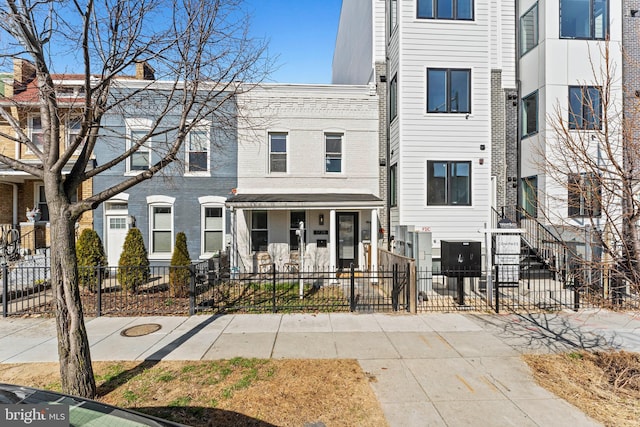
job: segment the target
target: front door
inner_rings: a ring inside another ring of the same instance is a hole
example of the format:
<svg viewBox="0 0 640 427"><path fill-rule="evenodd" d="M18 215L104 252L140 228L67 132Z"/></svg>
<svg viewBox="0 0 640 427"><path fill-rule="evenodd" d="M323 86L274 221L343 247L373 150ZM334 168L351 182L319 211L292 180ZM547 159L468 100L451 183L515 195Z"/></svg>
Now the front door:
<svg viewBox="0 0 640 427"><path fill-rule="evenodd" d="M128 216L124 215L106 215L107 225L107 257L109 266L117 266L119 261L123 246L128 230L127 219L128 221Z"/></svg>
<svg viewBox="0 0 640 427"><path fill-rule="evenodd" d="M338 212L336 216L337 225L336 230L337 234L336 238L338 259L338 268L349 268L351 263L352 264L357 267L358 263L358 214L351 212Z"/></svg>

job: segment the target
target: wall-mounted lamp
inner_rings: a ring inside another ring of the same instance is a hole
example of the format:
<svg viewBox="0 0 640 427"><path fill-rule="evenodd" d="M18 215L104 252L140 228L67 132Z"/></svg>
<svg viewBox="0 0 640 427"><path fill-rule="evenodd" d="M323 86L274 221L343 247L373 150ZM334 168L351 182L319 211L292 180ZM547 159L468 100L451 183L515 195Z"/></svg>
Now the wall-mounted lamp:
<svg viewBox="0 0 640 427"><path fill-rule="evenodd" d="M480 146L480 150L484 151L486 147L485 148L485 144L481 144Z"/></svg>
<svg viewBox="0 0 640 427"><path fill-rule="evenodd" d="M129 228L135 228L136 226L136 220L135 216L131 215L129 215L128 218L128 222Z"/></svg>
<svg viewBox="0 0 640 427"><path fill-rule="evenodd" d="M480 158L479 160L479 164L482 165L484 164L484 158Z"/></svg>
<svg viewBox="0 0 640 427"><path fill-rule="evenodd" d="M319 225L324 225L324 214L319 214L318 221L319 221Z"/></svg>

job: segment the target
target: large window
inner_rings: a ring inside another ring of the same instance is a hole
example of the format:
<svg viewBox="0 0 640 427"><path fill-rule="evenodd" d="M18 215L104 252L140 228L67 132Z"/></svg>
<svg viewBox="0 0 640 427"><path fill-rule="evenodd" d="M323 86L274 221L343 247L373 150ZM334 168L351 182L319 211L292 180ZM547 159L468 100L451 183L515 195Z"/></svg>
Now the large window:
<svg viewBox="0 0 640 427"><path fill-rule="evenodd" d="M308 226L306 222L305 215L305 211L290 211L290 225L289 240L290 250L295 251L299 249L299 238L296 232L299 228L300 221L305 224L305 228ZM306 242L306 229L302 239Z"/></svg>
<svg viewBox="0 0 640 427"><path fill-rule="evenodd" d="M267 211L252 211L251 216L251 243L252 251L256 252L261 251L266 251L268 248L268 232Z"/></svg>
<svg viewBox="0 0 640 427"><path fill-rule="evenodd" d="M151 217L150 225L151 229L151 252L154 254L171 254L172 250L173 234L173 224L172 205L152 205L150 209Z"/></svg>
<svg viewBox="0 0 640 427"><path fill-rule="evenodd" d="M525 137L533 134L538 132L538 100L537 91L527 96L522 99L522 136Z"/></svg>
<svg viewBox="0 0 640 427"><path fill-rule="evenodd" d="M187 148L187 159L186 172L190 174L206 174L209 170L209 132L203 129L197 130L198 129L190 131L187 138L186 150Z"/></svg>
<svg viewBox="0 0 640 427"><path fill-rule="evenodd" d="M469 113L471 102L471 74L470 70L460 69L427 69L427 111L431 113Z"/></svg>
<svg viewBox="0 0 640 427"><path fill-rule="evenodd" d="M436 19L472 20L474 17L474 4L473 0L417 0L417 18Z"/></svg>
<svg viewBox="0 0 640 427"><path fill-rule="evenodd" d="M389 190L390 206L394 207L397 206L397 164L395 164L390 166L389 173Z"/></svg>
<svg viewBox="0 0 640 427"><path fill-rule="evenodd" d="M269 166L269 170L271 173L280 172L287 172L287 133L269 133L269 147L270 151Z"/></svg>
<svg viewBox="0 0 640 427"><path fill-rule="evenodd" d="M608 32L608 0L560 0L560 38L591 39L605 39Z"/></svg>
<svg viewBox="0 0 640 427"><path fill-rule="evenodd" d="M592 130L601 128L601 122L602 110L600 88L589 86L573 86L569 88L569 129L576 129Z"/></svg>
<svg viewBox="0 0 640 427"><path fill-rule="evenodd" d="M538 45L538 7L536 2L520 19L520 54L523 55L533 48Z"/></svg>
<svg viewBox="0 0 640 427"><path fill-rule="evenodd" d="M592 173L584 173L580 174L569 174L568 179L568 213L569 217L599 217L601 214L601 186L599 176Z"/></svg>
<svg viewBox="0 0 640 427"><path fill-rule="evenodd" d="M529 176L531 177L521 178L522 209L525 216L530 217L537 217L537 191L538 187L537 180L537 176Z"/></svg>
<svg viewBox="0 0 640 427"><path fill-rule="evenodd" d="M391 121L397 117L397 75L394 75L390 83L389 88L389 120Z"/></svg>
<svg viewBox="0 0 640 427"><path fill-rule="evenodd" d="M461 162L457 161L428 161L427 168L427 205L471 205L471 162L465 161Z"/></svg>
<svg viewBox="0 0 640 427"><path fill-rule="evenodd" d="M150 140L146 140L144 144L139 147L128 159L128 171L140 171L148 169L150 165L150 152L149 148L150 144ZM130 130L128 139L129 143L129 148L138 143L141 139L147 135L147 130Z"/></svg>
<svg viewBox="0 0 640 427"><path fill-rule="evenodd" d="M223 228L224 208L220 207L203 206L202 208L203 222L203 254L210 254L224 249L224 232Z"/></svg>
<svg viewBox="0 0 640 427"><path fill-rule="evenodd" d="M342 134L325 134L325 172L338 173L342 172Z"/></svg>

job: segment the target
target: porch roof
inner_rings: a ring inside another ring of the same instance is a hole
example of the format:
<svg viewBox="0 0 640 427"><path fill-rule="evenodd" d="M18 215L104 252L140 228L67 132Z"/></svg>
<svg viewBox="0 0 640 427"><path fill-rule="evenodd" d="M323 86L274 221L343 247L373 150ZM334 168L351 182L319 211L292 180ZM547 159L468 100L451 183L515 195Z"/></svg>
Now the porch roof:
<svg viewBox="0 0 640 427"><path fill-rule="evenodd" d="M384 201L378 197L371 194L347 193L291 193L289 194L277 193L275 194L238 194L229 198L226 203L227 206L237 208L268 209L314 208L317 209L328 209L337 208L341 209L350 208L356 209L369 208L376 208L384 206Z"/></svg>

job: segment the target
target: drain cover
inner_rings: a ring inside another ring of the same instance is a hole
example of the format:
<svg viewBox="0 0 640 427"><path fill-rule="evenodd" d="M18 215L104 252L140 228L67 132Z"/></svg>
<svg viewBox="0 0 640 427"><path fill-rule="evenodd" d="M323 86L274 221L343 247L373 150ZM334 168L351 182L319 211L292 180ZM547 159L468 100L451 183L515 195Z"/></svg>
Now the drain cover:
<svg viewBox="0 0 640 427"><path fill-rule="evenodd" d="M142 336L153 333L161 329L161 325L155 324L149 323L151 324L143 324L130 327L125 329L121 331L121 335L127 337L137 337Z"/></svg>

